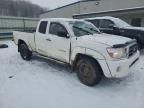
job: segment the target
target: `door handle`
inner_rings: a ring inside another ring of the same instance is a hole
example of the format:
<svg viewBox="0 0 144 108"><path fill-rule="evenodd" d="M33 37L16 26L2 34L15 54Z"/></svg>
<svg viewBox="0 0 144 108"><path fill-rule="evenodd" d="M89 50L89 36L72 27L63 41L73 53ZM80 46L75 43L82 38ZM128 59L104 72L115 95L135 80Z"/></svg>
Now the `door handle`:
<svg viewBox="0 0 144 108"><path fill-rule="evenodd" d="M53 41L50 39L45 39L48 41Z"/></svg>

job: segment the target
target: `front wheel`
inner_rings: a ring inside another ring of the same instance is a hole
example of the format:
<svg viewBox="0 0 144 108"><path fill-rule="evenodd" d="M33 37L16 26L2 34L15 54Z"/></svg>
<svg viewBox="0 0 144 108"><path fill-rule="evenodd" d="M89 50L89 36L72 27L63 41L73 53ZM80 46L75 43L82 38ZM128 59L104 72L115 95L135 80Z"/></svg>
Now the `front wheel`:
<svg viewBox="0 0 144 108"><path fill-rule="evenodd" d="M80 60L79 60L77 64L77 68L78 72L77 73L79 80L84 84L88 86L93 86L97 84L101 81L102 77L102 71L98 63L94 60L90 58L84 58Z"/></svg>
<svg viewBox="0 0 144 108"><path fill-rule="evenodd" d="M32 55L32 52L28 49L27 45L23 43L24 44L20 44L19 47L19 49L21 57L25 60L30 60Z"/></svg>
<svg viewBox="0 0 144 108"><path fill-rule="evenodd" d="M139 43L137 43L138 47L138 50L142 50L142 45Z"/></svg>

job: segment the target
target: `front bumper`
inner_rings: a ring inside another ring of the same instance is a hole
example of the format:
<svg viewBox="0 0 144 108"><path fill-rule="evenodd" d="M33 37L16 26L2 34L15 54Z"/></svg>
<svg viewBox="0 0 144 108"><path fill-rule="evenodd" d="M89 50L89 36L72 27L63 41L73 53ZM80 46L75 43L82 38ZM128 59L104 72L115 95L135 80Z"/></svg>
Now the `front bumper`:
<svg viewBox="0 0 144 108"><path fill-rule="evenodd" d="M118 78L119 78L127 76L131 71L132 68L135 67L135 66L137 63L139 59L139 51L137 51L137 53L128 59L121 60L117 61L111 61L107 60L106 63L107 61L107 65L111 74L112 75L107 77Z"/></svg>

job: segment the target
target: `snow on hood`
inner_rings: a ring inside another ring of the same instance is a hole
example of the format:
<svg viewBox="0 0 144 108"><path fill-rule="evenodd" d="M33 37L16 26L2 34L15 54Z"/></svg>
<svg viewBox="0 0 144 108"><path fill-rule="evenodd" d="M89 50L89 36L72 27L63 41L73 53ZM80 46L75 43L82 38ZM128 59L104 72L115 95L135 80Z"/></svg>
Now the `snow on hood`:
<svg viewBox="0 0 144 108"><path fill-rule="evenodd" d="M128 42L132 40L128 38L115 35L112 35L103 33L101 34L90 35L82 36L82 38L87 40L88 41L93 41L99 43L105 44L111 46L118 44L126 44L124 43Z"/></svg>
<svg viewBox="0 0 144 108"><path fill-rule="evenodd" d="M137 30L144 31L144 27L138 27L128 26L130 27L126 27L124 28L131 29Z"/></svg>

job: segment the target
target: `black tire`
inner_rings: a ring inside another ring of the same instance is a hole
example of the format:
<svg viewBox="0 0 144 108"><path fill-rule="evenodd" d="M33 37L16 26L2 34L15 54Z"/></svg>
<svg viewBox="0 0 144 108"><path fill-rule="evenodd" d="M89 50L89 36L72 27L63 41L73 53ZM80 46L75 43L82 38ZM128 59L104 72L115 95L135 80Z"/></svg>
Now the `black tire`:
<svg viewBox="0 0 144 108"><path fill-rule="evenodd" d="M23 60L27 60L27 61L31 59L32 53L28 48L26 44L24 43L23 43L19 45L19 51L21 56Z"/></svg>
<svg viewBox="0 0 144 108"><path fill-rule="evenodd" d="M141 50L142 48L140 43L137 43L138 47L138 50Z"/></svg>
<svg viewBox="0 0 144 108"><path fill-rule="evenodd" d="M84 84L88 86L93 86L98 84L101 80L103 75L102 72L101 68L98 63L94 60L90 58L82 58L84 59L80 59L77 64L77 72L78 70L77 74L80 81Z"/></svg>

